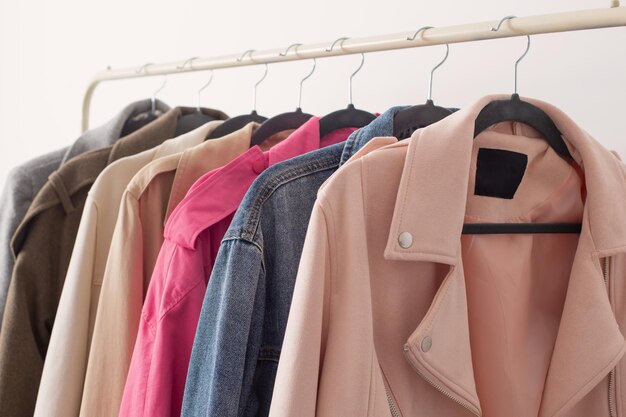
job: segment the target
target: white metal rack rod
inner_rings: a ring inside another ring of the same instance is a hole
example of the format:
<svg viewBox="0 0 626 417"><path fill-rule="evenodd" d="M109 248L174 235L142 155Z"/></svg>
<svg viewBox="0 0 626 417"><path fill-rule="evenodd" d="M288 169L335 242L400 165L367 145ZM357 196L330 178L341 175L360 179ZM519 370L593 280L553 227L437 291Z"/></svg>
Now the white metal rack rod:
<svg viewBox="0 0 626 417"><path fill-rule="evenodd" d="M119 69L109 69L96 75L90 83L85 94L83 102L82 129L87 131L89 120L91 99L98 84L105 81L226 68L299 60L418 47L530 35L626 26L626 6L548 14L525 17L517 17L503 22L499 30L495 31L490 29L498 25L499 20L443 27L436 27L425 30L415 37L416 28L412 31L376 36L357 38L346 38L329 52L330 42L300 45L285 52L284 48L255 51L242 57L242 53L205 58L194 59L191 65L187 65L190 60L146 65L139 67ZM617 6L619 1L612 4Z"/></svg>

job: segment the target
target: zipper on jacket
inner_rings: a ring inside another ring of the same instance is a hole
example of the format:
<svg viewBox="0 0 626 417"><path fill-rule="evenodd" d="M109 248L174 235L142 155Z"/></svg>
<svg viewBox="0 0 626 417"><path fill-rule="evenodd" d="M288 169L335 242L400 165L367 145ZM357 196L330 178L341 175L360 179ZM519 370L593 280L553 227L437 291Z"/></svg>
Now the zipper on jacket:
<svg viewBox="0 0 626 417"><path fill-rule="evenodd" d="M408 343L404 345L404 353L406 358L418 375L434 388L446 397L467 410L474 415L478 417L481 417L481 415L475 411L470 403L462 399L455 396L440 385L433 381L419 369L415 366L408 355L410 354Z"/></svg>
<svg viewBox="0 0 626 417"><path fill-rule="evenodd" d="M387 380L384 374L385 373L382 374L384 385L385 391L389 408L391 413L392 417L402 417L402 416L391 394L391 391Z"/></svg>
<svg viewBox="0 0 626 417"><path fill-rule="evenodd" d="M610 373L609 377L608 388L608 397L609 417L617 417L615 402L615 378L616 370L617 369L613 368ZM609 256L604 258L603 272L605 284L607 288L607 293L610 300L610 272L609 268L610 262Z"/></svg>

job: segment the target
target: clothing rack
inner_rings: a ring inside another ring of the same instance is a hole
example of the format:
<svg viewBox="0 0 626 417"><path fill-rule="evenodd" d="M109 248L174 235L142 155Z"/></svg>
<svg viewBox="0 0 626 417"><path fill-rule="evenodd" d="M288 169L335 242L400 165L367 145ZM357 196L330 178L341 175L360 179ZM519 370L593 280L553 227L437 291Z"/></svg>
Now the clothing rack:
<svg viewBox="0 0 626 417"><path fill-rule="evenodd" d="M273 49L257 51L249 50L243 53L205 58L191 58L184 61L146 64L138 68L109 69L96 75L87 88L83 101L82 130L88 130L91 101L95 89L101 82L106 81L236 67L364 53L419 47L541 34L626 26L626 7L620 7L619 1L612 0L610 8L584 10L523 17L510 17L500 20L443 27L424 27L419 30L376 36L356 38L340 38L335 41L312 44L294 44L287 48Z"/></svg>

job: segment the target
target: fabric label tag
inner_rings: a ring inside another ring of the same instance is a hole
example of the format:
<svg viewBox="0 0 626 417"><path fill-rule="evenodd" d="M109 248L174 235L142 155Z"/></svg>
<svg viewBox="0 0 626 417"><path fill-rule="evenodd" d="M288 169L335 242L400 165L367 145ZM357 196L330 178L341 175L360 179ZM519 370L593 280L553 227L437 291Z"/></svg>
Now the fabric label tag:
<svg viewBox="0 0 626 417"><path fill-rule="evenodd" d="M528 156L524 154L505 150L485 148L480 148L478 152L477 159L475 186L474 194L476 195L492 197L504 199L513 199L516 192L520 184L526 169L528 160Z"/></svg>

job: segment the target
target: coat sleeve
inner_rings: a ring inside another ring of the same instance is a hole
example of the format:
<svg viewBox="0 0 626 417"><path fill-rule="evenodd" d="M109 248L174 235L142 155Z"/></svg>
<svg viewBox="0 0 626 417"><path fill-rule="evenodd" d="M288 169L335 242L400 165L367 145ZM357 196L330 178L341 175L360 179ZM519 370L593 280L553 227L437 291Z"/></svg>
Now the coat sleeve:
<svg viewBox="0 0 626 417"><path fill-rule="evenodd" d="M98 210L94 201L88 197L79 228L55 319L54 329L49 344L36 403L35 416L46 417L78 416L86 369L89 344L92 279L95 261Z"/></svg>
<svg viewBox="0 0 626 417"><path fill-rule="evenodd" d="M235 417L243 414L252 388L254 372L261 344L261 335L264 317L255 313L264 311L265 295L264 291L265 273L262 263L262 254L258 246L253 243L238 239L224 241L221 245L205 296L194 342L187 378L183 403L183 417L212 416Z"/></svg>
<svg viewBox="0 0 626 417"><path fill-rule="evenodd" d="M3 201L0 205L0 327L1 325L14 263L14 258L11 248L11 239L16 230L18 225L27 211L30 203L34 197L34 192L26 174L22 172L21 167L15 167L9 174L6 180L0 201Z"/></svg>
<svg viewBox="0 0 626 417"><path fill-rule="evenodd" d="M92 416L94 410L98 410L100 415L107 416L118 415L124 387L138 330L144 293L143 266L143 239L137 199L126 192L123 198L113 236L102 284L89 355L81 404L80 416Z"/></svg>
<svg viewBox="0 0 626 417"><path fill-rule="evenodd" d="M29 221L29 230L16 260L10 285L0 336L0 415L16 417L33 415L44 361L65 275L61 260L65 258L65 249L71 253L72 248L52 238L68 234L66 224L58 219L64 215L52 212L63 208L56 207Z"/></svg>
<svg viewBox="0 0 626 417"><path fill-rule="evenodd" d="M319 197L313 210L306 237L297 277L274 389L269 417L313 417L317 415L316 408L319 378L323 363L326 344L330 300L332 241L332 218L329 214L330 210L324 209L323 201Z"/></svg>

